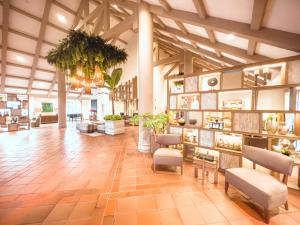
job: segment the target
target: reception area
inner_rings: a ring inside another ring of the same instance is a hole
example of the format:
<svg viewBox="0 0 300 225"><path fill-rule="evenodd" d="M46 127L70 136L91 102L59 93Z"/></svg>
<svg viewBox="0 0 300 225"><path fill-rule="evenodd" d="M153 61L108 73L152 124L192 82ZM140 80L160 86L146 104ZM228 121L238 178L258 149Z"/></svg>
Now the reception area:
<svg viewBox="0 0 300 225"><path fill-rule="evenodd" d="M1 68L0 93L0 225L230 225L254 225L258 224L289 225L300 224L300 28L300 2L296 0L92 0L2 0L0 4Z"/></svg>

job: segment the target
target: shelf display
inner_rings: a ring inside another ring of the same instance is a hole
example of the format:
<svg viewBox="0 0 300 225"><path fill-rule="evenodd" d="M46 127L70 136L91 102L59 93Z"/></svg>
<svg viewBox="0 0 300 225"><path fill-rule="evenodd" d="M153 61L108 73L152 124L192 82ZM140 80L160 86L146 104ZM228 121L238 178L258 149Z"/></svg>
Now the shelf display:
<svg viewBox="0 0 300 225"><path fill-rule="evenodd" d="M192 129L184 128L183 133L183 139L184 143L196 145L198 145L198 139L199 135L198 133L198 129Z"/></svg>
<svg viewBox="0 0 300 225"><path fill-rule="evenodd" d="M28 95L10 94L0 94L0 132L13 131L28 129L30 128L29 122L29 102Z"/></svg>
<svg viewBox="0 0 300 225"><path fill-rule="evenodd" d="M288 75L288 84L295 84L300 83L300 75L299 77L300 71L300 60L295 60L297 61L291 61L287 63Z"/></svg>
<svg viewBox="0 0 300 225"><path fill-rule="evenodd" d="M184 80L182 79L178 79L176 80L172 80L174 81L170 82L169 86L170 90L170 93L176 94L177 93L183 93L184 91Z"/></svg>
<svg viewBox="0 0 300 225"><path fill-rule="evenodd" d="M196 94L181 94L183 95L178 95L177 102L177 109L186 109L199 110L199 98L200 96Z"/></svg>
<svg viewBox="0 0 300 225"><path fill-rule="evenodd" d="M202 114L201 112L189 111L191 112L187 112L187 120L189 125L200 126L202 125Z"/></svg>
<svg viewBox="0 0 300 225"><path fill-rule="evenodd" d="M214 73L210 74L202 75L199 80L199 86L201 91L205 91L218 90L220 89L220 73Z"/></svg>
<svg viewBox="0 0 300 225"><path fill-rule="evenodd" d="M264 113L262 114L263 124L263 133L273 135L277 134L278 135L294 135L294 133L295 115L291 113Z"/></svg>
<svg viewBox="0 0 300 225"><path fill-rule="evenodd" d="M222 80L222 90L231 89L235 89L242 88L242 71L239 69L235 70L232 70L226 71L223 73Z"/></svg>
<svg viewBox="0 0 300 225"><path fill-rule="evenodd" d="M215 134L216 146L220 148L230 149L238 151L241 151L242 145L242 135L230 133L229 134L225 133L217 132Z"/></svg>
<svg viewBox="0 0 300 225"><path fill-rule="evenodd" d="M231 112L204 112L204 127L210 129L229 130L231 130Z"/></svg>
<svg viewBox="0 0 300 225"><path fill-rule="evenodd" d="M177 109L177 96L173 95L174 96L170 96L170 104L169 102L170 106L170 109Z"/></svg>
<svg viewBox="0 0 300 225"><path fill-rule="evenodd" d="M170 116L169 123L173 125L179 125L178 121L181 119L185 120L184 121L184 125L185 124L186 116L186 112L182 111L170 111L169 114Z"/></svg>
<svg viewBox="0 0 300 225"><path fill-rule="evenodd" d="M205 147L207 147L212 148L214 145L214 132L207 130L200 130L200 146Z"/></svg>
<svg viewBox="0 0 300 225"><path fill-rule="evenodd" d="M251 110L252 104L252 91L250 90L244 90L240 91L235 91L219 92L218 100L219 102L218 110Z"/></svg>
<svg viewBox="0 0 300 225"><path fill-rule="evenodd" d="M255 133L255 134L259 133L260 125L260 117L259 113L246 113L240 112L242 113L234 113L233 118L233 131L251 133Z"/></svg>
<svg viewBox="0 0 300 225"><path fill-rule="evenodd" d="M260 90L258 91L257 110L273 110L284 111L282 110L288 111L290 108L290 90L287 88L275 88L277 89Z"/></svg>
<svg viewBox="0 0 300 225"><path fill-rule="evenodd" d="M243 82L245 86L250 87L251 87L274 86L284 84L285 75L284 77L286 67L286 63L277 63L273 64L258 66L247 68L244 69L244 80Z"/></svg>
<svg viewBox="0 0 300 225"><path fill-rule="evenodd" d="M203 93L201 96L201 109L204 110L216 110L217 108L217 93Z"/></svg>
<svg viewBox="0 0 300 225"><path fill-rule="evenodd" d="M192 77L189 77L185 78L185 83L184 88L185 86L185 91L186 93L191 92L197 92L198 90L198 77L196 76Z"/></svg>
<svg viewBox="0 0 300 225"><path fill-rule="evenodd" d="M223 169L237 166L241 166L241 149L243 144L265 148L273 150L271 146L280 144L278 143L271 143L276 139L287 139L300 153L300 78L299 74L300 56L271 60L266 63L258 63L202 72L197 75L193 74L173 77L167 79L169 87L175 81L182 80L184 84L183 92L174 94L170 90L168 94L169 106L168 110L177 114L170 122L169 131L175 132L174 128L180 128L183 137L186 154L190 157L196 147L215 150L220 153L220 168ZM178 122L182 118L185 122L180 126ZM193 82L197 80L197 86ZM274 116L275 119L269 119Z"/></svg>

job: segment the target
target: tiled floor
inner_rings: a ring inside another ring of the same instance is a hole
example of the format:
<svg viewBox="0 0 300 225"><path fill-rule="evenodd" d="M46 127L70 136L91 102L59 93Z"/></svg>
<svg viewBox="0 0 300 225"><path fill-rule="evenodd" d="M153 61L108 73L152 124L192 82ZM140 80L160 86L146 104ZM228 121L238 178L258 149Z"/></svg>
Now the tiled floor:
<svg viewBox="0 0 300 225"><path fill-rule="evenodd" d="M126 134L113 137L104 135L97 137L92 137L78 134L73 126L65 130L58 130L55 125L23 132L0 134L0 225L26 224L37 225L92 225L96 224L113 225L197 225L201 224L234 225L263 224L260 214L260 210L231 188L228 197L224 193L224 186L223 175L219 176L220 183L215 185L206 182L203 186L200 180L193 179L193 169L190 164L185 165L183 177L180 173L160 172L154 174L151 168L151 156L136 152L137 132L136 128L128 128ZM273 211L270 224L300 224L300 192L290 190L289 198L290 204L290 209L288 213L282 208Z"/></svg>

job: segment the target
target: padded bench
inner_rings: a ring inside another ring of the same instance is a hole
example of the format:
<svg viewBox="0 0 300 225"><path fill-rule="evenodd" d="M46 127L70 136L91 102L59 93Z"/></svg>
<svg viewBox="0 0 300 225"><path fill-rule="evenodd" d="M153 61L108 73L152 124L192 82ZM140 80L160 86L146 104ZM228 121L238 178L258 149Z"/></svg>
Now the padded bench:
<svg viewBox="0 0 300 225"><path fill-rule="evenodd" d="M290 157L268 150L244 145L242 151L243 157L253 161L253 169L247 168L236 168L226 169L225 174L225 190L227 194L229 184L230 184L249 197L255 202L264 208L264 213L266 222L269 223L269 211L284 204L287 211L288 209L288 194L287 181L288 175L291 175L293 166L293 161ZM257 164L258 164L270 170L284 174L283 181L281 182L269 174L255 170Z"/></svg>

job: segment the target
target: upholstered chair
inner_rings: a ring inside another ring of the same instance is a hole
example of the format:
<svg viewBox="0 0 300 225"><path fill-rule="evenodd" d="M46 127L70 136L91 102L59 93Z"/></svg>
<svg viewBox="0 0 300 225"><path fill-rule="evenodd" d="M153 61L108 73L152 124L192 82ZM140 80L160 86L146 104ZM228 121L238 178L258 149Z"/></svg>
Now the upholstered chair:
<svg viewBox="0 0 300 225"><path fill-rule="evenodd" d="M177 149L171 148L168 146L173 145L182 144L182 137L181 135L171 134L157 134L159 135L155 135L155 142L161 147L156 150L155 151L153 155L153 163L154 171L156 171L156 166L159 165L165 165L179 167L181 168L181 176L183 173L183 157L181 151Z"/></svg>

